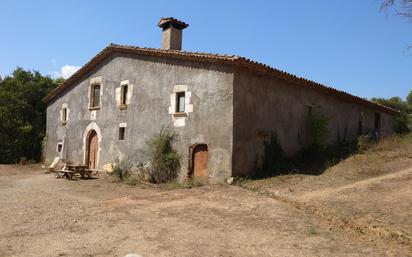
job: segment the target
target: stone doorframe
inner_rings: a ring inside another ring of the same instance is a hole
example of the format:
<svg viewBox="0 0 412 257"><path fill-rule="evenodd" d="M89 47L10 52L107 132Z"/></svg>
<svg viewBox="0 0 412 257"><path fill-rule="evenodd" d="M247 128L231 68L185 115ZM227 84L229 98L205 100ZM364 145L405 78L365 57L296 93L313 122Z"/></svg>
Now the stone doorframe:
<svg viewBox="0 0 412 257"><path fill-rule="evenodd" d="M84 165L88 165L86 163L88 156L87 158L88 152L88 147L89 137L92 131L95 131L97 135L98 139L98 148L96 160L96 167L99 167L99 160L101 148L101 144L102 136L101 131L98 125L94 122L91 122L86 128L83 135L83 151L84 155L83 162Z"/></svg>
<svg viewBox="0 0 412 257"><path fill-rule="evenodd" d="M206 143L196 143L190 146L189 147L188 165L187 179L188 178L193 178L194 176L194 158L193 153L194 155L194 150L197 146L201 145L205 145L209 152L209 145Z"/></svg>

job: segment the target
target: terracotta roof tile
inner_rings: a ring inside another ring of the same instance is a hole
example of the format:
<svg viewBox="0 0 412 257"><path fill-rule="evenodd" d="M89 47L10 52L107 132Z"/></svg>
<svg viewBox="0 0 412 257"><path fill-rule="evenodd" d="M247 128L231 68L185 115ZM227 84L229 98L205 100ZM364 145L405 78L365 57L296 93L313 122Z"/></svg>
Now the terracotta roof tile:
<svg viewBox="0 0 412 257"><path fill-rule="evenodd" d="M64 91L94 67L98 63L110 54L114 52L119 52L139 54L151 56L159 56L205 62L212 62L235 65L248 69L255 72L263 73L284 79L298 86L302 86L336 96L345 100L373 108L392 114L398 114L399 112L393 109L367 100L357 96L352 95L348 93L319 83L276 69L265 64L260 63L241 56L233 55L215 54L199 52L192 52L176 50L170 50L132 46L122 45L112 43L95 56L80 69L54 90L47 96L43 100L47 103L51 101Z"/></svg>
<svg viewBox="0 0 412 257"><path fill-rule="evenodd" d="M161 18L158 24L158 26L162 28L166 28L172 25L177 28L180 29L184 29L188 27L189 26L188 24L184 22L174 18L175 17L169 17L165 18Z"/></svg>

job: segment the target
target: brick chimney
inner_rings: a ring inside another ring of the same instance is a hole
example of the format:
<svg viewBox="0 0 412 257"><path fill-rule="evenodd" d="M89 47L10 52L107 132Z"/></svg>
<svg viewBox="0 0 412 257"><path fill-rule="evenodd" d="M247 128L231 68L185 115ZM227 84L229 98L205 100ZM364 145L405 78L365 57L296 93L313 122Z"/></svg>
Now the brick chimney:
<svg viewBox="0 0 412 257"><path fill-rule="evenodd" d="M169 50L169 49L176 50L181 50L182 46L182 30L189 26L189 25L172 17L168 17L170 18L161 18L158 24L159 27L162 28L162 49Z"/></svg>

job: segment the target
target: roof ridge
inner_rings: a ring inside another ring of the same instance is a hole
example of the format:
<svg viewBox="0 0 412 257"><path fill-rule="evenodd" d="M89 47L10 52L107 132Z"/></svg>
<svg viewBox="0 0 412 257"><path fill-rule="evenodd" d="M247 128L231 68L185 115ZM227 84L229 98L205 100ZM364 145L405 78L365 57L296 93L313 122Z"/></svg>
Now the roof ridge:
<svg viewBox="0 0 412 257"><path fill-rule="evenodd" d="M192 51L181 50L167 49L157 48L147 47L143 47L134 45L130 45L120 44L110 43L109 46L112 47L128 48L137 49L141 49L153 51L158 51L174 53L187 54L207 55L213 56L224 57L235 58L237 59L242 56L230 54L222 54L206 52Z"/></svg>

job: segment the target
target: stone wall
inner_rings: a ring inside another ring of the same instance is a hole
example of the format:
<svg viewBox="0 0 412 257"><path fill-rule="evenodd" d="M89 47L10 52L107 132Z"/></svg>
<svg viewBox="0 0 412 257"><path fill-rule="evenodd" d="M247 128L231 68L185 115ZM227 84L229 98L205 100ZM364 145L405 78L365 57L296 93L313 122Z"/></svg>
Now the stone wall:
<svg viewBox="0 0 412 257"><path fill-rule="evenodd" d="M329 133L328 144L335 144L339 141L354 141L358 135L360 115L363 115L363 131L366 132L374 129L375 111L381 114L381 135L388 135L393 133L393 121L391 115L357 104L343 100L334 95L330 95L312 90L269 75L259 75L243 69L239 69L235 71L234 84L234 120L233 171L234 175L247 174L255 170L259 163L263 154L263 142L272 132L277 134L283 150L287 155L293 155L305 145L305 123L309 108L321 113L330 119L329 124Z"/></svg>
<svg viewBox="0 0 412 257"><path fill-rule="evenodd" d="M126 158L138 162L146 161L144 150L145 142L164 126L168 126L179 135L176 147L182 157L181 177L188 173L189 146L199 143L206 143L209 148L209 177L220 180L231 176L232 154L232 140L233 72L232 68L219 65L178 60L167 58L120 54L114 54L98 65L78 82L52 102L47 109L47 133L48 137L46 158L50 160L59 155L57 148L58 142L62 142L64 146L60 154L63 158L78 163L84 163L87 137L91 129L96 130L99 138L99 167L111 162L115 157ZM101 108L97 110L89 110L89 84L94 81L101 84ZM186 90L186 116L182 117L173 116L174 94L177 90ZM119 108L120 86L125 83L129 84L127 108L123 110ZM63 107L67 107L71 111L67 122L64 126L60 120L60 112ZM119 126L126 127L125 140L118 140Z"/></svg>

